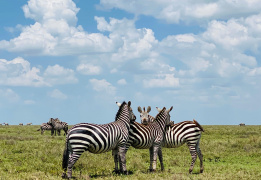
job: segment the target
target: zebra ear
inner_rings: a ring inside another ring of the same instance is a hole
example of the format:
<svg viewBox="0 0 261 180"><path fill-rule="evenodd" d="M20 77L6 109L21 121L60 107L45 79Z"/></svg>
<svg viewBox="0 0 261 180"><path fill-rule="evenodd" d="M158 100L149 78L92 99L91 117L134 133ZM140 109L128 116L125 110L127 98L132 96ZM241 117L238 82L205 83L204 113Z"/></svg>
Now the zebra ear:
<svg viewBox="0 0 261 180"><path fill-rule="evenodd" d="M162 110L158 107L156 107L157 111L160 112Z"/></svg>
<svg viewBox="0 0 261 180"><path fill-rule="evenodd" d="M131 101L128 101L128 105L130 108L131 104Z"/></svg>
<svg viewBox="0 0 261 180"><path fill-rule="evenodd" d="M142 113L142 110L140 106L138 108L138 112Z"/></svg>
<svg viewBox="0 0 261 180"><path fill-rule="evenodd" d="M169 113L173 108L173 107L172 105L168 111Z"/></svg>
<svg viewBox="0 0 261 180"><path fill-rule="evenodd" d="M149 106L148 105L147 112L148 114L151 110L151 107Z"/></svg>
<svg viewBox="0 0 261 180"><path fill-rule="evenodd" d="M116 103L119 108L121 105L121 103L117 102Z"/></svg>

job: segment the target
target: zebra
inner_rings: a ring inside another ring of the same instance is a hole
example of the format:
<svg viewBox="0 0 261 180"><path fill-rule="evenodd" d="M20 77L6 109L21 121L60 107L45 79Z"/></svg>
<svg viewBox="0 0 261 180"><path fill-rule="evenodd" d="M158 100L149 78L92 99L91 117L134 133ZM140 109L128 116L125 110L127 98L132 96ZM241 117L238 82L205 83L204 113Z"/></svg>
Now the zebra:
<svg viewBox="0 0 261 180"><path fill-rule="evenodd" d="M23 126L23 123L19 123L19 126Z"/></svg>
<svg viewBox="0 0 261 180"><path fill-rule="evenodd" d="M201 133L204 132L204 131L200 124L195 120L192 121L184 121L176 124L175 125L173 121L170 126L166 127L166 129L164 141L162 147L171 148L176 148L181 146L185 143L187 143L192 159L192 161L189 169L189 173L192 173L197 156L199 157L200 161L200 173L202 173L204 169L203 164L203 156L200 149L199 145L201 136ZM138 107L138 111L140 112L140 116L142 119L143 117L142 122L147 122L144 124L149 124L153 122L155 118L152 116L148 114L148 109L146 112L145 109L141 112ZM171 108L167 110L168 118L170 122L170 116L169 112L174 108L172 106ZM162 153L160 148L159 155L160 162L164 160L160 157ZM158 108L156 109L159 111L162 109ZM163 166L163 162L161 162L162 167Z"/></svg>
<svg viewBox="0 0 261 180"><path fill-rule="evenodd" d="M240 123L239 126L245 126L245 123Z"/></svg>
<svg viewBox="0 0 261 180"><path fill-rule="evenodd" d="M65 122L61 122L58 118L54 119L55 118L50 118L49 122L46 124L52 125L55 130L60 130L58 131L57 131L59 136L60 136L60 131L63 130L64 130L65 134L63 135L66 135L68 130L68 124ZM56 131L55 134L56 136Z"/></svg>
<svg viewBox="0 0 261 180"><path fill-rule="evenodd" d="M51 135L53 135L55 131L55 135L56 134L55 130L56 131L53 126L46 123L42 123L40 127L37 131L40 131L41 129L41 134L45 133L44 132L44 131L49 130L51 130ZM57 130L59 132L57 133L61 133L59 131L61 130Z"/></svg>
<svg viewBox="0 0 261 180"><path fill-rule="evenodd" d="M32 125L32 123L28 123L25 125Z"/></svg>
<svg viewBox="0 0 261 180"><path fill-rule="evenodd" d="M69 131L66 137L66 143L63 158L62 166L64 171L62 177L66 179L66 170L67 172L67 177L70 178L72 177L72 168L81 155L84 151L88 151L95 154L102 153L112 150L115 152L119 152L122 164L122 173L127 174L126 164L125 149L129 136L130 122L136 120L136 117L133 113L130 107L131 103L129 100L128 104L124 101L120 107L115 117L115 121L107 124L100 125L88 123L82 123L74 125Z"/></svg>
<svg viewBox="0 0 261 180"><path fill-rule="evenodd" d="M150 157L150 165L149 169L151 172L156 171L156 164L158 151L160 148L161 144L163 140L165 130L165 126L169 124L168 120L167 122L167 117L166 108L164 107L161 112L160 111L156 117L154 122L149 124L146 126L137 122L135 122L131 123L129 135L129 140L126 145L126 154L130 146L132 146L137 149L149 149ZM117 154L113 154L114 158L115 166L115 173L119 172L118 165L119 163L121 166L121 162ZM119 102L117 105L120 106Z"/></svg>

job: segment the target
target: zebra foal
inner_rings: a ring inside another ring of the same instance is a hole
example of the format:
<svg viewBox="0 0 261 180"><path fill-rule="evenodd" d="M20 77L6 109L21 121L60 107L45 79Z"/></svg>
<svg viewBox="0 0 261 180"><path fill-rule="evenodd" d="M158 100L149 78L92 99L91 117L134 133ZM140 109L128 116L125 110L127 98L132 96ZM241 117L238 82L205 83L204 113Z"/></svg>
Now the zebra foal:
<svg viewBox="0 0 261 180"><path fill-rule="evenodd" d="M176 148L181 146L186 143L188 146L192 159L191 164L189 169L189 173L192 173L197 156L199 157L200 161L200 173L202 173L204 169L203 164L203 156L200 149L199 145L201 136L201 133L204 132L204 131L200 124L195 120L191 121L185 121L178 123L174 124L174 122L169 126L166 127L165 136L162 146L162 147L169 148ZM139 110L142 123L149 124L153 122L155 118L153 116L149 115L150 108L147 109L147 112L144 107L144 111L140 111L141 109L140 107ZM161 165L163 166L163 161L161 148L159 152L159 157ZM168 121L170 121L170 116L169 112L171 111L173 107L171 107L171 108L167 110L167 115ZM158 108L156 109L159 111L162 109Z"/></svg>
<svg viewBox="0 0 261 180"><path fill-rule="evenodd" d="M163 139L165 131L165 126L169 124L168 120L167 122L167 117L166 108L164 107L157 115L154 122L149 124L146 126L137 122L134 122L130 124L129 140L128 141L126 145L126 153L130 146L132 146L137 149L149 149L150 157L150 165L149 170L151 171L155 171L156 169L156 164L158 151L160 148L163 141ZM121 164L121 162L117 154L113 154L114 156L115 168L115 172L118 172L118 164L122 165ZM118 106L121 104L117 104Z"/></svg>
<svg viewBox="0 0 261 180"><path fill-rule="evenodd" d="M136 117L135 116L130 109L131 102L129 100L129 103L123 102L118 111L115 118L115 121L110 123L101 125L86 123L82 123L74 125L69 131L66 138L66 143L64 152L63 157L63 161L62 165L64 172L62 177L66 177L66 170L67 172L67 177L70 178L72 177L72 168L81 155L84 151L88 151L95 154L102 153L112 150L118 152L122 163L122 167L123 173L127 174L126 163L125 151L126 143L129 137L130 121L135 121Z"/></svg>

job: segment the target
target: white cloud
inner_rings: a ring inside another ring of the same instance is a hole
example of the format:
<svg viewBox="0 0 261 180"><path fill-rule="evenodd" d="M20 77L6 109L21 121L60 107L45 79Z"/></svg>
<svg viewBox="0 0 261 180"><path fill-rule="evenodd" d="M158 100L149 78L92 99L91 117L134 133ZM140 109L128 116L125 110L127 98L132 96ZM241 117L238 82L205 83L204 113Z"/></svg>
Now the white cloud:
<svg viewBox="0 0 261 180"><path fill-rule="evenodd" d="M20 96L15 92L11 89L7 88L8 89L0 89L0 98L1 102L0 103L2 103L6 101L10 103L14 103L19 101L20 100Z"/></svg>
<svg viewBox="0 0 261 180"><path fill-rule="evenodd" d="M48 93L48 96L56 99L60 99L64 100L67 99L67 95L66 95L59 90L58 89L54 89L54 90Z"/></svg>
<svg viewBox="0 0 261 180"><path fill-rule="evenodd" d="M18 37L14 38L9 41L4 40L0 41L0 48L12 52L19 52L24 53L30 55L53 55L55 56L60 55L85 54L91 52L108 52L112 51L114 47L112 40L102 34L96 33L89 34L83 30L81 26L76 27L77 21L76 15L79 10L75 4L72 0L65 0L67 1L59 0L54 1L52 0L41 1L39 0L30 0L23 8L26 17L31 18L36 21L35 24L28 26L23 28L21 33Z"/></svg>
<svg viewBox="0 0 261 180"><path fill-rule="evenodd" d="M81 74L88 75L97 75L101 73L102 69L100 66L96 66L91 64L81 64L77 66L77 71L81 73Z"/></svg>
<svg viewBox="0 0 261 180"><path fill-rule="evenodd" d="M4 59L0 59L0 84L2 85L15 86L44 86L48 85L45 83L43 78L39 75L40 71L38 68L34 67L31 68L29 62L20 57L19 57L9 61L8 61Z"/></svg>
<svg viewBox="0 0 261 180"><path fill-rule="evenodd" d="M232 1L228 1L218 0L214 2L204 1L197 1L185 0L181 1L173 0L152 0L154 1L145 0L141 1L137 0L132 0L131 3L129 1L107 0L100 0L100 7L102 8L109 9L118 8L134 14L137 16L140 15L146 15L155 17L156 19L160 19L164 20L169 23L179 23L180 21L191 22L206 20L221 19L225 19L236 18L250 15L259 13L261 10L261 5L258 0L248 1L250 0Z"/></svg>
<svg viewBox="0 0 261 180"><path fill-rule="evenodd" d="M104 79L100 80L96 79L90 79L89 81L91 84L94 90L98 92L104 92L111 95L115 95L116 93L116 89L112 84L108 82Z"/></svg>
<svg viewBox="0 0 261 180"><path fill-rule="evenodd" d="M35 104L35 101L33 100L26 100L25 99L24 104L29 105Z"/></svg>
<svg viewBox="0 0 261 180"><path fill-rule="evenodd" d="M127 83L125 79L121 79L116 82L120 85L126 85Z"/></svg>
<svg viewBox="0 0 261 180"><path fill-rule="evenodd" d="M55 65L53 66L48 66L43 75L43 78L44 76L46 82L50 83L50 85L65 84L77 83L78 81L78 80L75 76L74 71L71 69L67 69L59 65Z"/></svg>
<svg viewBox="0 0 261 180"><path fill-rule="evenodd" d="M163 75L158 75L158 78L147 79L143 80L143 86L146 88L157 88L155 87L164 88L169 88L178 87L179 85L179 79L174 77L174 74L167 74Z"/></svg>

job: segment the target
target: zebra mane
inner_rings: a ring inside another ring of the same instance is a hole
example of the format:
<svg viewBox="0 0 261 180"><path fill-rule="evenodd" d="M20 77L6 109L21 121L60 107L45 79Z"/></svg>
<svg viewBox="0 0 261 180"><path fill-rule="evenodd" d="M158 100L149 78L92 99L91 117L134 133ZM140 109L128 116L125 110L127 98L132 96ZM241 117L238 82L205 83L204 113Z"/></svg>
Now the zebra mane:
<svg viewBox="0 0 261 180"><path fill-rule="evenodd" d="M117 121L117 119L121 112L124 106L124 105L128 104L124 101L119 108L119 109L115 117L115 121Z"/></svg>
<svg viewBox="0 0 261 180"><path fill-rule="evenodd" d="M160 115L166 110L165 106L155 117L154 121L153 122L157 121L159 115Z"/></svg>

